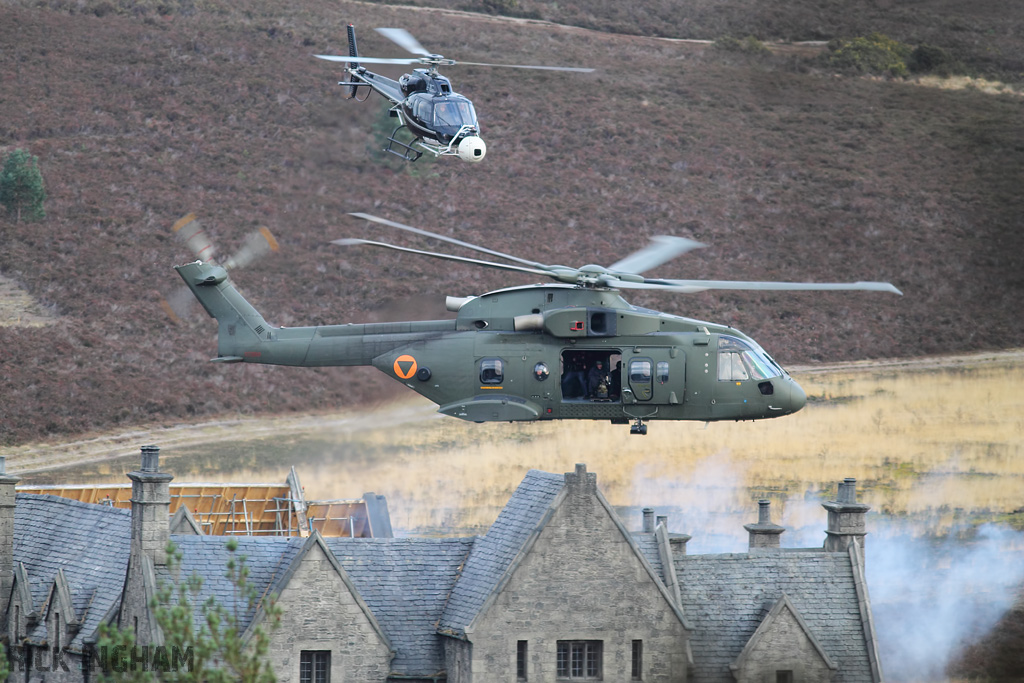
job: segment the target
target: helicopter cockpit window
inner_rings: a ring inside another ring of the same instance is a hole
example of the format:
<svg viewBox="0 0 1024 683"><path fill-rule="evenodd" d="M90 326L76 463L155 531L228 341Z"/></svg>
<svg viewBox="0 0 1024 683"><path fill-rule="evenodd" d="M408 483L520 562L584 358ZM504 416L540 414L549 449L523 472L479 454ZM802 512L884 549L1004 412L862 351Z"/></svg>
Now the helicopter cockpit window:
<svg viewBox="0 0 1024 683"><path fill-rule="evenodd" d="M480 361L480 383L494 385L503 383L503 363L501 359L495 358L486 358Z"/></svg>
<svg viewBox="0 0 1024 683"><path fill-rule="evenodd" d="M468 100L454 99L443 99L434 101L433 112L433 126L451 126L458 129L465 124L476 125L476 117L472 105Z"/></svg>
<svg viewBox="0 0 1024 683"><path fill-rule="evenodd" d="M728 336L722 336L719 340L718 367L718 380L723 381L764 380L782 375L774 363L770 361L764 352L740 339Z"/></svg>

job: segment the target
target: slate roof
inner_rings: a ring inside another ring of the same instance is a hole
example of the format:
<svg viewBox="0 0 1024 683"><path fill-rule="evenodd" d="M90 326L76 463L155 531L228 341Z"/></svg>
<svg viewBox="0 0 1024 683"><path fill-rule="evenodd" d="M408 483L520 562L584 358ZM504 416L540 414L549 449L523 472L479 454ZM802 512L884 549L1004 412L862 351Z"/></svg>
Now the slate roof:
<svg viewBox="0 0 1024 683"><path fill-rule="evenodd" d="M409 675L436 673L445 669L443 653L436 629L456 577L473 544L473 538L424 539L420 538L375 539L329 538L326 542L375 616L396 650L391 672Z"/></svg>
<svg viewBox="0 0 1024 683"><path fill-rule="evenodd" d="M453 591L439 625L440 632L462 636L494 588L535 529L539 526L554 500L565 484L565 476L530 469L485 536L476 541Z"/></svg>
<svg viewBox="0 0 1024 683"><path fill-rule="evenodd" d="M761 622L785 592L823 649L839 667L832 683L870 683L872 678L851 558L847 553L831 553L818 549L786 550L748 554L694 555L675 556L674 561L679 578L684 613L693 624L692 647L697 681L731 683L735 680L730 669Z"/></svg>
<svg viewBox="0 0 1024 683"><path fill-rule="evenodd" d="M469 552L473 539L440 539L394 538L371 539L329 538L324 542L345 571L396 650L391 671L401 674L431 674L444 669L443 652L436 633L437 623L460 566ZM221 536L174 535L172 539L182 552L181 577L197 572L204 580L196 605L211 597L230 610L235 609L236 597L231 583L226 577L226 565L232 554L226 548L227 539ZM236 557L244 555L250 571L249 580L260 594L283 589L280 583L308 539L276 537L237 537ZM255 614L247 605L239 604L240 628L247 628ZM172 581L171 573L164 567L157 567L157 580ZM201 615L196 614L196 627L200 625Z"/></svg>
<svg viewBox="0 0 1024 683"><path fill-rule="evenodd" d="M651 533L634 533L630 536L639 549L644 558L651 566L657 578L661 580L663 584L668 585L665 576L664 569L655 534Z"/></svg>
<svg viewBox="0 0 1024 683"><path fill-rule="evenodd" d="M72 602L81 626L67 647L74 651L80 651L85 640L92 639L102 619L120 599L130 550L130 512L112 507L84 503L52 495L16 493L14 536L14 561L25 563L34 607L43 617L46 600L59 570L63 569L71 592ZM34 643L49 642L44 618L26 635Z"/></svg>
<svg viewBox="0 0 1024 683"><path fill-rule="evenodd" d="M243 631L249 626L255 613L236 593L233 584L227 577L227 564L233 555L236 561L244 555L249 572L248 581L261 595L265 594L277 578L285 572L304 544L305 539L284 537L254 537L240 536L228 538L223 536L182 534L170 536L182 555L180 570L175 575L165 566L154 567L157 583L173 584L178 576L186 579L196 572L204 581L193 605L201 605L211 596L230 613L238 615L239 629ZM203 624L201 609L194 609L194 622L197 629ZM235 540L239 546L234 553L227 550L228 540Z"/></svg>

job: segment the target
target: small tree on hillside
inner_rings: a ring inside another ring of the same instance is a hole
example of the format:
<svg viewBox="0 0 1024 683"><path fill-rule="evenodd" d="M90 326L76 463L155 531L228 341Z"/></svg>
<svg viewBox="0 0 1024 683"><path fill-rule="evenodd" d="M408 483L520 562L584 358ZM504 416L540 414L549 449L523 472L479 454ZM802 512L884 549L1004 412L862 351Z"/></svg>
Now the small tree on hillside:
<svg viewBox="0 0 1024 683"><path fill-rule="evenodd" d="M39 170L37 158L24 150L18 149L11 153L7 158L0 173L0 202L6 209L9 214L15 215L17 221L24 219L29 221L42 220L45 216L44 203L46 195L41 174Z"/></svg>

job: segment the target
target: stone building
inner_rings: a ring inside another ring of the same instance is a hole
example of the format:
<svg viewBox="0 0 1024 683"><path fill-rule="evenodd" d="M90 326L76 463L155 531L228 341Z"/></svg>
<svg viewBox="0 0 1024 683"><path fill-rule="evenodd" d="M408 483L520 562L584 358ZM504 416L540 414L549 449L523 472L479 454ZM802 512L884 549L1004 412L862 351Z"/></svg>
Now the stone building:
<svg viewBox="0 0 1024 683"><path fill-rule="evenodd" d="M579 465L565 476L530 470L485 536L471 538L407 538L237 537L237 555L246 555L251 581L262 596L276 595L284 623L271 635L270 657L279 681L491 683L501 681L803 682L870 683L882 680L863 568L865 505L857 503L854 481L842 482L837 500L827 503L828 523L824 548L781 548L782 528L771 523L768 503L762 503L758 523L747 524L751 545L745 554L687 555L688 535L668 533L666 521L645 510L642 530L630 532L598 489L596 475ZM0 474L0 576L8 647L15 661L11 681L90 681L113 660L95 647L100 622L114 622L133 631L148 651L127 661L129 666L164 667L182 653L159 654L164 641L147 605L159 586L196 573L204 579L197 602L212 597L238 614L247 634L264 619L262 608L238 603L224 570L230 554L223 538L196 533L200 528L178 520L171 534L167 492L171 476L159 471L158 450L146 448L141 469L129 475L133 484L132 511L33 494L14 494L15 477ZM169 569L165 549L168 539L181 551L181 567Z"/></svg>

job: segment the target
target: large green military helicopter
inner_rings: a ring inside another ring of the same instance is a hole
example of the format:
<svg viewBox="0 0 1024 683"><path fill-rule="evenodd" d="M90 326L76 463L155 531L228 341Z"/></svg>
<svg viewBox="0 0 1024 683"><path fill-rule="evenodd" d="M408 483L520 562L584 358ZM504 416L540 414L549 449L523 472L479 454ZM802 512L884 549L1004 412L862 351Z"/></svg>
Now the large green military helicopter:
<svg viewBox="0 0 1024 683"><path fill-rule="evenodd" d="M198 261L175 268L219 326L217 363L243 362L297 366L373 366L439 405L439 413L476 422L566 419L597 419L631 425L632 434L645 434L650 420L754 420L793 414L806 404L806 392L758 343L735 328L641 308L628 304L618 289L666 290L687 293L709 290L865 290L902 293L891 284L882 282L826 283L709 281L645 278L641 274L704 244L681 237L655 236L648 246L607 267L588 265L577 268L541 264L370 215L351 214L359 218L443 241L510 262L499 263L359 239L336 240L342 246L365 245L541 276L556 282L507 288L472 297L446 299L448 309L456 313L456 319L286 328L272 326L236 289L222 266Z"/></svg>

